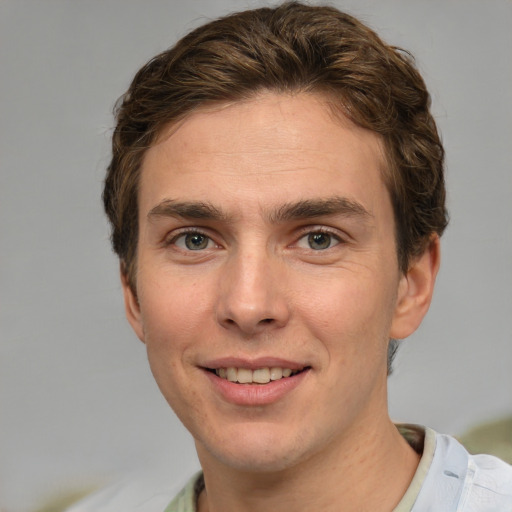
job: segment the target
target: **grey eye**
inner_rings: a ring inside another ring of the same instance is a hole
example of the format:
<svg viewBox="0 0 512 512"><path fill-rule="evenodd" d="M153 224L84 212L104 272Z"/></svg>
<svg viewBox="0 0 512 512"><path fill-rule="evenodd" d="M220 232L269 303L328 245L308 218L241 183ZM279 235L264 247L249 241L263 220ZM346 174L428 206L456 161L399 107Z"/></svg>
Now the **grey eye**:
<svg viewBox="0 0 512 512"><path fill-rule="evenodd" d="M198 233L194 234L190 234L186 235L185 240L186 247L191 250L200 250L206 248L208 245L208 241L209 241L208 237Z"/></svg>
<svg viewBox="0 0 512 512"><path fill-rule="evenodd" d="M177 238L175 242L176 246L193 251L203 250L209 247L212 242L210 238L204 234L198 233L185 233Z"/></svg>
<svg viewBox="0 0 512 512"><path fill-rule="evenodd" d="M332 242L332 236L327 233L317 232L315 233L310 233L307 238L309 247L314 250L321 250L326 249L330 247Z"/></svg>

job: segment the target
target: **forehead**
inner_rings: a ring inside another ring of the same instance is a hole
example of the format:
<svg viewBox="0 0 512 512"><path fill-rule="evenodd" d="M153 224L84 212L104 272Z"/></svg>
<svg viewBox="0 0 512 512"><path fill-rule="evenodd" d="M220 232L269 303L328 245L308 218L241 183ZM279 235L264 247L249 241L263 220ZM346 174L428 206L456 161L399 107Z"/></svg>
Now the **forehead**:
<svg viewBox="0 0 512 512"><path fill-rule="evenodd" d="M304 94L291 95L264 93L249 100L203 108L194 112L178 123L164 130L155 144L146 152L143 162L139 193L140 213L147 212L160 201L168 198L227 203L239 208L255 203L260 205L336 195L364 202L371 211L381 195L387 193L382 179L385 161L382 141L378 135L355 125L332 106L325 97L315 94Z"/></svg>

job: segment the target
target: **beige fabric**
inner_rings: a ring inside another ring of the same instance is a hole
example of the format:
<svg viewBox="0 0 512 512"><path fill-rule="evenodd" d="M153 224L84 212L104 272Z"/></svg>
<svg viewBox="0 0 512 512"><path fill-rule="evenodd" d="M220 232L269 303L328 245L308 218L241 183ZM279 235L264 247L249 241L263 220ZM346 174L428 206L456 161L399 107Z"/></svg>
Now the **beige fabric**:
<svg viewBox="0 0 512 512"><path fill-rule="evenodd" d="M414 449L419 452L418 435L424 436L422 455L420 462L413 478L405 494L393 512L411 512L427 475L434 456L436 440L434 431L428 428L424 430L418 426L404 425L396 425L400 432Z"/></svg>

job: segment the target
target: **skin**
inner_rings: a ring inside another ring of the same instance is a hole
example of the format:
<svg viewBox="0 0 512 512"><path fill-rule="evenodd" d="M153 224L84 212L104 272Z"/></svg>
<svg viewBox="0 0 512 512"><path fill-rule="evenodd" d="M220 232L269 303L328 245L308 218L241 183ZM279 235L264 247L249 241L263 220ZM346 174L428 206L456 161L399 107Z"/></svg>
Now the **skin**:
<svg viewBox="0 0 512 512"><path fill-rule="evenodd" d="M166 131L144 157L139 192L139 229L136 295L122 275L127 317L140 339L146 344L151 369L164 396L194 438L207 486L198 503L199 511L255 511L286 506L296 511L319 509L330 511L392 510L405 492L418 464L418 457L402 438L388 417L386 355L389 337L404 338L416 329L429 307L439 262L439 243L436 237L404 276L398 268L391 200L382 178L385 159L380 138L339 115L334 116L323 97L309 94L287 95L264 93L250 100L197 111ZM273 403L255 406L234 404L221 395L204 367L208 361L227 357L243 358L276 357L308 367L298 386ZM292 204L315 204L298 215ZM198 251L188 248L191 241L204 243ZM326 213L325 204L337 205Z"/></svg>

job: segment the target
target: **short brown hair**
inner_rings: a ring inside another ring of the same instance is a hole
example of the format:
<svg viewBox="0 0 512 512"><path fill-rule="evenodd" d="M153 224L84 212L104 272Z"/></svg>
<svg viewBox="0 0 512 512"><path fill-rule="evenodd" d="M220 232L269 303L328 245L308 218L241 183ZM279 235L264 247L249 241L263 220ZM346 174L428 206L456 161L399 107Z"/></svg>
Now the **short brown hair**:
<svg viewBox="0 0 512 512"><path fill-rule="evenodd" d="M328 6L311 6L289 1L275 8L261 8L233 14L208 23L192 31L173 47L152 59L136 74L128 90L119 100L115 109L117 124L113 134L112 159L108 168L103 195L105 209L112 226L112 244L122 263L124 271L134 291L138 224L137 194L140 169L144 154L165 127L208 103L244 100L264 90L287 93L314 92L328 95L345 115L358 125L380 134L385 146L388 168L384 178L392 200L396 222L396 242L400 269L405 273L410 260L424 251L434 233L441 235L447 224L443 170L444 151L430 109L430 97L423 80L408 53L384 43L373 31L351 16Z"/></svg>

